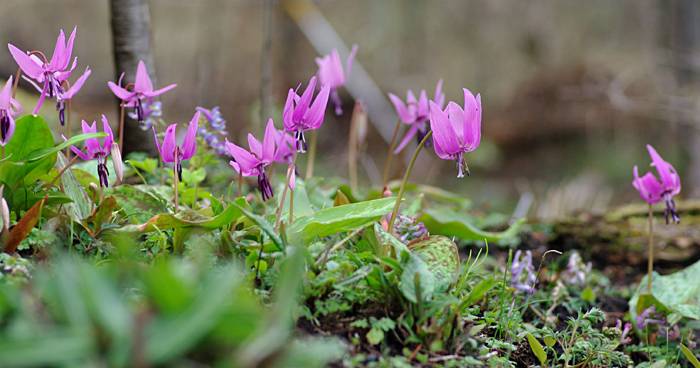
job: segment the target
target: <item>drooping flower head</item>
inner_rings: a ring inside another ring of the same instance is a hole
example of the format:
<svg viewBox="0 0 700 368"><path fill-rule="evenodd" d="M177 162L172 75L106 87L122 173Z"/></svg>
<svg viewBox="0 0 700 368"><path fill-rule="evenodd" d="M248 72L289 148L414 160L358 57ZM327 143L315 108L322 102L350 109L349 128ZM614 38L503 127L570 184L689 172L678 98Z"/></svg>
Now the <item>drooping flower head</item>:
<svg viewBox="0 0 700 368"><path fill-rule="evenodd" d="M27 76L43 86L39 87L36 83L24 77L41 92L40 98L32 114L37 114L46 96L50 98L57 97L57 109L60 113L60 121L63 126L64 122L65 101L73 97L80 89L91 72L88 67L84 73L69 90L64 90L62 83L67 80L77 65L77 57L73 60L70 70L65 70L68 66L70 62L77 27L76 25L67 43L66 44L64 31L61 29L50 63L46 58L43 53L36 51L29 53L25 53L12 44L8 44L9 49L14 59Z"/></svg>
<svg viewBox="0 0 700 368"><path fill-rule="evenodd" d="M397 95L389 93L389 97L395 108L398 116L404 123L411 126L394 152L394 154L398 154L415 135L419 144L423 139L428 131L427 123L430 118L430 110L426 91L422 90L417 101L412 91L408 89L406 105ZM445 100L445 95L441 92L442 78L437 85L435 93L434 101L441 110ZM431 147L432 141L428 140L424 146Z"/></svg>
<svg viewBox="0 0 700 368"><path fill-rule="evenodd" d="M15 130L15 122L14 117L22 111L22 107L19 102L12 98L11 93L13 78L11 75L10 77L0 92L0 146L4 146L9 142L13 135Z"/></svg>
<svg viewBox="0 0 700 368"><path fill-rule="evenodd" d="M200 107L195 108L202 114L206 121L206 124L201 125L198 132L204 139L208 146L215 150L217 154L226 154L227 152L225 145L225 142L220 140L221 135L228 135L226 128L226 120L223 119L218 106L217 106L210 110Z"/></svg>
<svg viewBox="0 0 700 368"><path fill-rule="evenodd" d="M132 91L127 91L128 85L123 88L121 85L124 73L120 77L118 85L110 81L108 85L115 95L122 100L123 100L126 106L134 107L134 110L140 123L144 123L145 113L142 100L159 95L177 86L176 83L155 91L146 69L145 63L141 60L138 66Z"/></svg>
<svg viewBox="0 0 700 368"><path fill-rule="evenodd" d="M656 167L658 173L661 180L660 182L651 172L647 172L643 177L639 178L637 165L634 168L634 176L633 185L638 191L644 200L650 203L654 203L664 200L666 207L664 214L668 224L670 215L671 222L679 222L680 220L676 208L675 202L672 197L680 192L681 186L679 177L676 171L671 164L663 160L651 145L646 145L652 159L650 166Z"/></svg>
<svg viewBox="0 0 700 368"><path fill-rule="evenodd" d="M430 100L430 123L433 133L435 153L441 158L454 160L458 169L458 178L464 177L464 170L469 176L470 172L462 154L472 151L479 146L481 135L481 119L482 115L480 93L475 97L468 89L464 89L465 101L464 110L454 102L450 102L444 111L434 102Z"/></svg>
<svg viewBox="0 0 700 368"><path fill-rule="evenodd" d="M98 163L98 178L101 186L108 187L108 177L109 173L106 164L106 157L111 154L116 165L117 158L116 154L118 154L118 161L121 162L121 156L118 151L113 152L112 145L114 138L113 134L106 116L102 115L102 119L104 132L108 134L104 139L103 143L100 144L99 138L89 138L85 140L86 148L85 153L76 147L71 145L71 150L78 156L85 160L97 159ZM82 130L84 134L97 133L96 122L90 125L84 120L82 122ZM66 137L62 134L62 138L67 141Z"/></svg>
<svg viewBox="0 0 700 368"><path fill-rule="evenodd" d="M166 130L162 146L160 145L154 126L153 129L157 147L164 162L174 162L176 165L176 169L178 176L178 180L182 182L182 168L181 161L190 159L194 155L196 146L195 140L199 122L200 112L197 111L190 123L185 137L181 147L176 144L175 139L177 124L170 125Z"/></svg>
<svg viewBox="0 0 700 368"><path fill-rule="evenodd" d="M301 97L292 89L289 90L283 113L283 121L286 132L294 133L297 141L296 147L299 152L305 152L308 147L304 135L304 131L318 129L323 121L329 96L330 85L324 85L321 89L315 100L311 103L312 98L316 83L316 77L312 77L306 89Z"/></svg>
<svg viewBox="0 0 700 368"><path fill-rule="evenodd" d="M241 147L226 140L226 147L233 158L230 164L236 171L247 177L257 175L259 188L262 193L263 202L275 195L265 172L265 167L272 163L276 153L276 145L275 130L273 120L269 118L262 144L251 134L248 135L248 141L250 152Z"/></svg>
<svg viewBox="0 0 700 368"><path fill-rule="evenodd" d="M319 67L317 75L321 85L330 85L331 92L331 97L335 110L336 115L342 115L342 103L337 93L337 89L345 85L351 71L351 68L358 46L354 45L352 50L348 58L346 68L346 73L343 72L343 69L337 49L333 49L330 55L326 55L322 58L316 58L315 60Z"/></svg>

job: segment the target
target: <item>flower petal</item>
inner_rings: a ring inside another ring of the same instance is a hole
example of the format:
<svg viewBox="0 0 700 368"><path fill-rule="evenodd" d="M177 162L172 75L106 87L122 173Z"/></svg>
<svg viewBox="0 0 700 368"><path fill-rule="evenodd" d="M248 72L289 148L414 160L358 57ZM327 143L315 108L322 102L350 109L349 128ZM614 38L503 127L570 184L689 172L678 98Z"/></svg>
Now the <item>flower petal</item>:
<svg viewBox="0 0 700 368"><path fill-rule="evenodd" d="M9 114L10 110L12 97L11 98L11 93L13 81L13 76L10 76L0 92L0 110L6 110Z"/></svg>
<svg viewBox="0 0 700 368"><path fill-rule="evenodd" d="M437 85L435 93L434 102L442 109L444 105L445 97L444 93L441 93L441 89L443 81L444 80L440 79Z"/></svg>
<svg viewBox="0 0 700 368"><path fill-rule="evenodd" d="M8 118L9 120L9 127L4 140L0 140L0 146L4 146L10 141L14 134L16 125L15 120L12 114L9 114Z"/></svg>
<svg viewBox="0 0 700 368"><path fill-rule="evenodd" d="M307 114L311 101L316 84L316 78L314 75L311 79L306 89L297 103L292 116L292 120L296 122L304 121L304 118Z"/></svg>
<svg viewBox="0 0 700 368"><path fill-rule="evenodd" d="M230 154L234 158L235 162L230 164L235 168L234 163L240 168L241 172L245 176L257 175L253 169L259 164L259 160L252 154L241 147L229 142L227 138L225 145Z"/></svg>
<svg viewBox="0 0 700 368"><path fill-rule="evenodd" d="M114 140L114 137L113 132L105 115L103 113L102 118L104 132L108 134L104 139L104 143L102 147L102 151L104 155L106 155L111 151L111 147Z"/></svg>
<svg viewBox="0 0 700 368"><path fill-rule="evenodd" d="M37 64L32 58L12 44L8 44L9 49L14 59L25 74L34 79L36 79L43 75L44 70L41 64Z"/></svg>
<svg viewBox="0 0 700 368"><path fill-rule="evenodd" d="M195 154L196 146L195 141L199 123L200 116L200 112L198 110L194 115L189 125L182 147L182 151L181 160L186 160L191 158Z"/></svg>
<svg viewBox="0 0 700 368"><path fill-rule="evenodd" d="M176 146L175 139L175 135L177 124L171 124L166 130L161 149L161 155L164 162L175 162L175 150Z"/></svg>
<svg viewBox="0 0 700 368"><path fill-rule="evenodd" d="M420 126L420 124L424 124L425 123L420 123L418 124L412 124L410 128L405 135L403 139L395 150L393 154L398 154L407 144L415 135L418 130Z"/></svg>
<svg viewBox="0 0 700 368"><path fill-rule="evenodd" d="M62 64L64 57L64 53L66 48L65 41L65 35L63 30L60 31L51 60L49 64L54 71L59 71L65 69L65 67L58 69L59 65Z"/></svg>
<svg viewBox="0 0 700 368"><path fill-rule="evenodd" d="M86 80L90 75L91 71L88 66L85 72L68 91L64 92L61 96L61 98L66 99L70 99L79 91Z"/></svg>
<svg viewBox="0 0 700 368"><path fill-rule="evenodd" d="M425 91L426 90L422 90L419 96L419 99L416 106L416 120L424 121L429 119L429 108L427 95Z"/></svg>
<svg viewBox="0 0 700 368"><path fill-rule="evenodd" d="M461 147L465 146L465 139L464 135L465 129L465 118L466 112L464 112L460 106L455 103L449 103L448 106L448 111L450 123L454 130L460 146Z"/></svg>
<svg viewBox="0 0 700 368"><path fill-rule="evenodd" d="M134 97L135 93L129 91L119 86L113 82L109 81L108 84L109 87L116 96L120 99L126 102L128 102Z"/></svg>
<svg viewBox="0 0 700 368"><path fill-rule="evenodd" d="M71 150L78 156L85 160L89 160L93 158L94 157L89 157L82 152L81 150L74 146L70 146ZM64 141L67 141L67 138L62 133L61 137L62 137Z"/></svg>
<svg viewBox="0 0 700 368"><path fill-rule="evenodd" d="M262 159L263 152L262 143L258 140L250 133L248 135L248 144L251 152L255 155L260 159Z"/></svg>
<svg viewBox="0 0 700 368"><path fill-rule="evenodd" d="M152 83L146 69L145 63L140 59L137 69L136 75L135 77L134 92L139 93L145 93L152 92L153 88Z"/></svg>
<svg viewBox="0 0 700 368"><path fill-rule="evenodd" d="M649 172L639 179L637 166L635 166L633 171L635 179L634 179L632 185L636 188L643 199L649 203L655 203L661 201L664 188L652 174Z"/></svg>
<svg viewBox="0 0 700 368"><path fill-rule="evenodd" d="M676 195L680 190L680 181L678 176L675 170L668 162L664 161L651 145L646 145L652 159L651 167L652 166L656 167L657 170L661 179L661 182L665 190L670 192Z"/></svg>
<svg viewBox="0 0 700 368"><path fill-rule="evenodd" d="M84 141L87 147L87 156L94 156L95 152L101 151L100 150L99 142L98 138L89 138ZM96 126L96 122L94 122L90 125L84 120L82 120L82 129L84 134L92 133L97 133Z"/></svg>
<svg viewBox="0 0 700 368"><path fill-rule="evenodd" d="M350 54L347 61L346 68L346 79L349 79L349 77L351 73L352 64L353 62L358 49L358 45L354 44Z"/></svg>
<svg viewBox="0 0 700 368"><path fill-rule="evenodd" d="M477 94L475 102L475 107L476 111L472 114L471 120L468 116L466 104L465 101L464 120L464 139L461 144L466 151L472 151L477 148L480 143L481 134L482 107L480 94ZM469 91L465 89L465 95Z"/></svg>
<svg viewBox="0 0 700 368"><path fill-rule="evenodd" d="M321 125L323 121L328 102L330 89L330 85L326 84L319 93L311 106L304 117L304 122L308 129L318 129Z"/></svg>
<svg viewBox="0 0 700 368"><path fill-rule="evenodd" d="M390 93L388 95L390 99L396 110L398 116L400 120L406 123L411 125L415 120L415 116L410 114L406 106L401 99L394 95Z"/></svg>
<svg viewBox="0 0 700 368"><path fill-rule="evenodd" d="M274 126L273 120L270 118L268 122L263 140L262 151L262 159L264 164L272 162L275 156L276 150L276 142L275 138L276 130Z"/></svg>
<svg viewBox="0 0 700 368"><path fill-rule="evenodd" d="M294 106L294 102L296 94L293 89L290 89L286 100L283 112L283 124L286 131L290 132L294 132L299 131L293 119Z"/></svg>
<svg viewBox="0 0 700 368"><path fill-rule="evenodd" d="M168 86L151 92L144 92L143 95L147 97L153 97L159 95L176 87L177 87L177 84L172 84Z"/></svg>
<svg viewBox="0 0 700 368"><path fill-rule="evenodd" d="M430 123L435 145L439 147L442 152L447 155L454 155L460 151L460 146L454 129L446 113L441 110L433 101L430 101ZM437 148L436 149L436 153L440 155ZM450 104L454 104L454 102L450 102Z"/></svg>

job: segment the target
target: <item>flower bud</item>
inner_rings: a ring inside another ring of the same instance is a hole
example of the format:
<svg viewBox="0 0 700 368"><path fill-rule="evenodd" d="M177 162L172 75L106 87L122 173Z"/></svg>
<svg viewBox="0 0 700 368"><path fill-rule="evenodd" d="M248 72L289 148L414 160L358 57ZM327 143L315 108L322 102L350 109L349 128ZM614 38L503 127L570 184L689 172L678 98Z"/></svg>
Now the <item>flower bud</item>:
<svg viewBox="0 0 700 368"><path fill-rule="evenodd" d="M0 233L2 233L5 229L9 230L10 224L10 211L8 205L6 201L2 195L3 194L4 184L0 188Z"/></svg>
<svg viewBox="0 0 700 368"><path fill-rule="evenodd" d="M114 141L111 146L111 154L115 172L116 175L120 181L123 179L123 166L121 154L119 149L119 145Z"/></svg>

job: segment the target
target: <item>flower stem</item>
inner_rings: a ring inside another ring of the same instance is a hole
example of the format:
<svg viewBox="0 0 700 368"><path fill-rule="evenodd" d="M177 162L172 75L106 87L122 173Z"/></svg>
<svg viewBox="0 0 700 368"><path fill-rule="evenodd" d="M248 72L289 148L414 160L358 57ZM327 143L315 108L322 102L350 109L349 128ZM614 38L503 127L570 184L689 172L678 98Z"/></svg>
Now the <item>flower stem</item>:
<svg viewBox="0 0 700 368"><path fill-rule="evenodd" d="M240 198L242 194L242 182L243 178L242 173L242 171L239 167L239 172L238 189L238 198Z"/></svg>
<svg viewBox="0 0 700 368"><path fill-rule="evenodd" d="M71 99L68 99L66 103L67 105L67 132L67 136L69 140L71 136ZM66 147L66 158L70 158L70 151L71 153L70 147Z"/></svg>
<svg viewBox="0 0 700 368"><path fill-rule="evenodd" d="M296 163L296 159L298 154L298 150L295 150L293 157L292 163L291 165L292 169L288 170L287 174L286 183L281 197L279 206L276 218L275 233L279 231L280 220L284 202L291 178L291 175L293 175L295 170L294 170Z"/></svg>
<svg viewBox="0 0 700 368"><path fill-rule="evenodd" d="M20 77L22 69L20 68L19 67L14 81L14 83L12 93L12 98L14 99L16 96L16 92L18 84L18 81Z"/></svg>
<svg viewBox="0 0 700 368"><path fill-rule="evenodd" d="M398 193L397 200L395 204L389 224L388 233L391 234L393 230L393 227L399 208L404 191L413 166L416 160L419 153L426 142L432 135L432 129L425 136L418 146L410 162L406 172L402 183Z"/></svg>
<svg viewBox="0 0 700 368"><path fill-rule="evenodd" d="M119 139L119 146L120 152L123 152L123 138L124 122L125 118L124 115L125 109L125 105L123 101L122 101L120 105L121 106L120 111L120 118Z"/></svg>
<svg viewBox="0 0 700 368"><path fill-rule="evenodd" d="M175 200L175 215L179 214L178 213L179 202L178 201L178 186L179 188L177 168L179 163L179 146L176 145L175 152L175 165L173 175L174 182Z"/></svg>
<svg viewBox="0 0 700 368"><path fill-rule="evenodd" d="M391 163L394 154L393 153L395 143L401 122L400 118L397 122L389 148L383 176L382 189L386 186L388 179Z"/></svg>
<svg viewBox="0 0 700 368"><path fill-rule="evenodd" d="M49 184L47 188L52 188L55 183L68 168L75 162L78 157L76 154L75 158L74 156L65 167L59 171L55 178ZM86 147L81 151L83 152L88 148Z"/></svg>
<svg viewBox="0 0 700 368"><path fill-rule="evenodd" d="M289 223L290 225L293 221L293 210L294 194L294 190L290 190L290 204L289 219Z"/></svg>
<svg viewBox="0 0 700 368"><path fill-rule="evenodd" d="M652 205L653 204L649 203L649 244L648 275L648 292L651 296L652 292L652 283L653 261L653 222L652 209Z"/></svg>
<svg viewBox="0 0 700 368"><path fill-rule="evenodd" d="M311 137L307 167L306 173L305 180L309 180L313 175L316 149L317 145L317 130L313 130L311 133Z"/></svg>

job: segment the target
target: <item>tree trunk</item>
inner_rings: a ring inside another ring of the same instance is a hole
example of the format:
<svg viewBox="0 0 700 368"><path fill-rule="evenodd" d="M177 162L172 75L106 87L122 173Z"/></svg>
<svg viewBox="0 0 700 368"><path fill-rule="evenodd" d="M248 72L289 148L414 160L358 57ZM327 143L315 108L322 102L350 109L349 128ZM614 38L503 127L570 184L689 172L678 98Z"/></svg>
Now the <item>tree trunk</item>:
<svg viewBox="0 0 700 368"><path fill-rule="evenodd" d="M111 21L113 41L113 47L115 67L115 80L118 80L122 73L126 73L121 86L134 82L139 61L143 60L149 73L152 83L156 86L155 70L151 45L151 38L149 9L147 0L110 0ZM144 151L152 153L157 153L152 135L140 130L138 121L128 117L127 112L131 108L127 108L125 112L123 143L124 156L130 152L137 151Z"/></svg>

